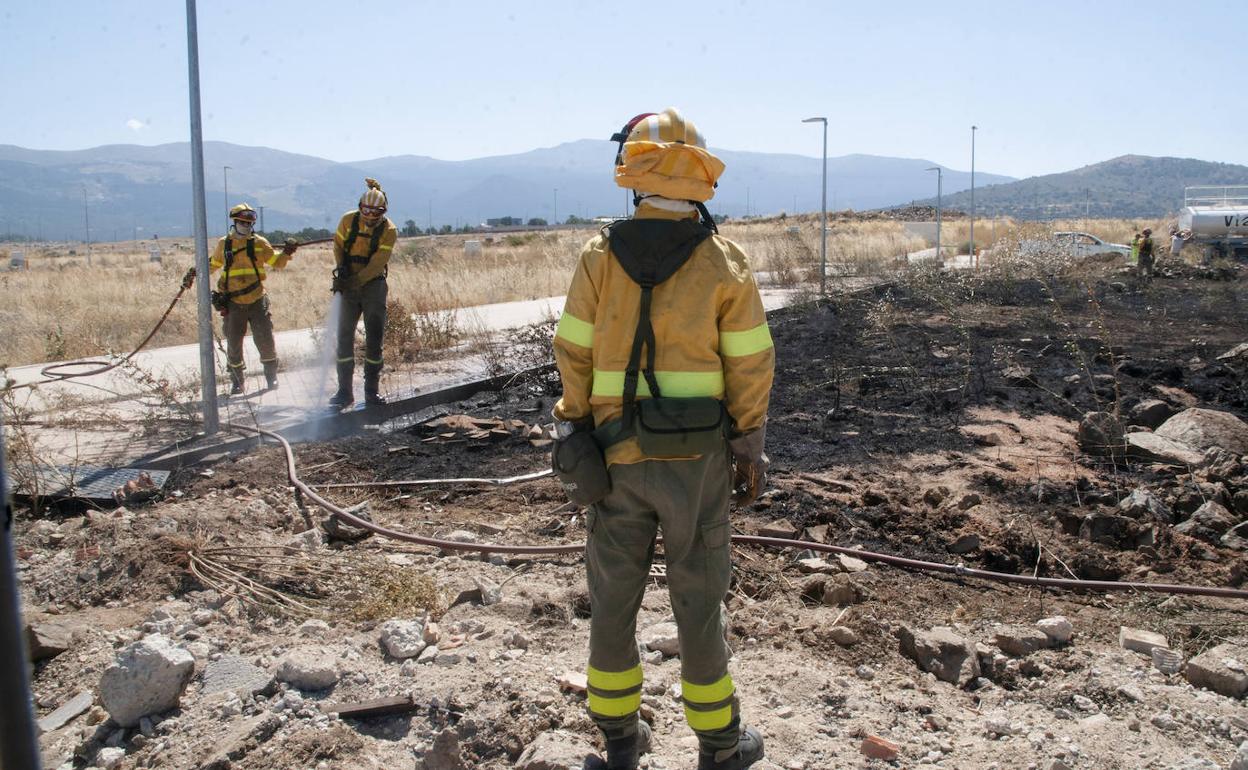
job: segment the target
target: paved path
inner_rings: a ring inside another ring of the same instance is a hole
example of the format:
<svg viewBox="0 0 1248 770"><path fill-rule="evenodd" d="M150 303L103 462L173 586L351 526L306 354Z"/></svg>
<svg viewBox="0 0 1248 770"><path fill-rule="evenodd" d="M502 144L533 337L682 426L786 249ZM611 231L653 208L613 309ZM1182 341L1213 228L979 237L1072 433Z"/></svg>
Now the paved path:
<svg viewBox="0 0 1248 770"><path fill-rule="evenodd" d="M200 414L198 345L181 345L141 351L130 364L99 376L49 382L16 392L19 406L31 420L26 427L39 462L68 465L120 463L149 453L194 434L193 425L167 423L159 417ZM331 359L323 363L322 341L330 337L320 328L285 331L274 335L282 364L278 390L265 390L259 359L249 338L245 343L249 393L241 397L222 397L219 402L221 421L267 424L298 419L323 408L336 383ZM559 318L565 298L560 296L524 301L491 304L457 310L456 325L473 339L431 360L399 364L397 351L388 351L390 362L382 383L384 393L427 391L486 376L490 364L480 349L504 331ZM48 363L8 369L7 375L19 384L43 380L40 372ZM764 289L763 300L768 310L783 307L794 292L786 289ZM219 388L225 389L224 355L216 350ZM154 388L152 382L166 382L167 388ZM362 395L357 371L357 398Z"/></svg>

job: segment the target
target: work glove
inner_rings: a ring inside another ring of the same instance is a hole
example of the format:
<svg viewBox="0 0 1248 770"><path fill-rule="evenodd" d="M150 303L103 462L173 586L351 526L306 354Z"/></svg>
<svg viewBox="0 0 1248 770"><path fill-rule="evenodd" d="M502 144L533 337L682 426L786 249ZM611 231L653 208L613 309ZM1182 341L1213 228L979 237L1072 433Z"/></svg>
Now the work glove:
<svg viewBox="0 0 1248 770"><path fill-rule="evenodd" d="M190 267L182 279L181 287L184 289L190 289L197 274L196 267Z"/></svg>
<svg viewBox="0 0 1248 770"><path fill-rule="evenodd" d="M344 275L341 267L333 269L332 278L331 293L342 293L349 288L350 280L350 276Z"/></svg>
<svg viewBox="0 0 1248 770"><path fill-rule="evenodd" d="M287 238L284 242L282 250L282 254L288 256L293 256L298 248L299 244L297 240L293 238Z"/></svg>
<svg viewBox="0 0 1248 770"><path fill-rule="evenodd" d="M733 478L733 502L739 507L744 507L756 500L766 485L766 472L769 466L769 461L764 451L765 427L729 439L729 445L733 458L734 471Z"/></svg>

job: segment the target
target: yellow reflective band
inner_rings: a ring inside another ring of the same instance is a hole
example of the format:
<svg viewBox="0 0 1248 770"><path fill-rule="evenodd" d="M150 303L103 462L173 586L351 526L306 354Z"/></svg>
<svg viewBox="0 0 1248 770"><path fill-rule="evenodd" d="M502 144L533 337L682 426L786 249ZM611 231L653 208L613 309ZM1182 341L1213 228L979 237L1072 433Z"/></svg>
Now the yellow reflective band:
<svg viewBox="0 0 1248 770"><path fill-rule="evenodd" d="M354 360L354 356L350 357L338 358L337 361L338 363L353 362Z"/></svg>
<svg viewBox="0 0 1248 770"><path fill-rule="evenodd" d="M243 362L235 363L231 362L227 362L227 366L231 368L245 368L245 363Z"/></svg>
<svg viewBox="0 0 1248 770"><path fill-rule="evenodd" d="M720 396L724 391L724 380L722 371L702 372L658 371L655 374L663 396L683 398L707 396ZM592 396L605 397L623 397L625 372L594 369L593 375ZM644 376L638 376L637 396L651 396L650 391Z"/></svg>
<svg viewBox="0 0 1248 770"><path fill-rule="evenodd" d="M339 228L336 233L337 238L345 241L348 232L341 228Z"/></svg>
<svg viewBox="0 0 1248 770"><path fill-rule="evenodd" d="M591 691L588 695L588 703L589 709L593 714L605 717L620 717L629 715L639 710L641 703L641 691L628 695L610 698L597 695Z"/></svg>
<svg viewBox="0 0 1248 770"><path fill-rule="evenodd" d="M251 267L243 268L235 268L230 270L226 270L222 273L225 278L238 277L255 276L257 272L262 279L267 277L267 271L261 266L257 266L257 270L253 271Z"/></svg>
<svg viewBox="0 0 1248 770"><path fill-rule="evenodd" d="M388 251L393 249L393 244L388 245L381 245L378 247L378 251Z"/></svg>
<svg viewBox="0 0 1248 770"><path fill-rule="evenodd" d="M732 696L735 690L734 684L730 675L726 674L719 680L709 685L696 685L682 679L682 698L687 701L710 704L722 701Z"/></svg>
<svg viewBox="0 0 1248 770"><path fill-rule="evenodd" d="M371 364L379 365L383 364L383 359L376 359L376 360L365 357L365 362Z"/></svg>
<svg viewBox="0 0 1248 770"><path fill-rule="evenodd" d="M686 706L685 711L686 720L691 728L696 731L712 731L726 728L732 720L732 706L729 705L712 711L698 711Z"/></svg>
<svg viewBox="0 0 1248 770"><path fill-rule="evenodd" d="M273 254L266 262L267 265L275 265L281 255L277 252L274 252Z"/></svg>
<svg viewBox="0 0 1248 770"><path fill-rule="evenodd" d="M621 672L607 672L596 669L592 666L588 667L587 674L588 686L602 690L624 690L639 686L643 680L642 667L639 665Z"/></svg>
<svg viewBox="0 0 1248 770"><path fill-rule="evenodd" d="M746 356L772 348L773 344L768 325L764 323L747 331L720 333L720 355L735 357Z"/></svg>
<svg viewBox="0 0 1248 770"><path fill-rule="evenodd" d="M556 332L556 336L581 347L592 348L593 332L593 325L576 317L565 311L560 320Z"/></svg>

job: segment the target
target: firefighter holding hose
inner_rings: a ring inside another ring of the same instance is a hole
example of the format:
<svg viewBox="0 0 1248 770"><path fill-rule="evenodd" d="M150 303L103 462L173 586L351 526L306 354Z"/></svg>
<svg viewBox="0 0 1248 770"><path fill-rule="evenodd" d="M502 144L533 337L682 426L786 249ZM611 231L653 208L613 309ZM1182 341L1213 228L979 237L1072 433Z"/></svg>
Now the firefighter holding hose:
<svg viewBox="0 0 1248 770"><path fill-rule="evenodd" d="M268 270L285 268L297 248L296 242L288 239L277 253L266 238L255 233L256 211L246 203L241 203L230 209L231 230L217 242L210 259L210 271L222 270L216 291L212 292L213 305L223 316L224 333L227 341L227 367L230 375L232 396L242 394L245 389L245 366L243 354L243 340L249 327L262 364L268 389L277 389L278 358L274 341L270 302L264 287Z"/></svg>
<svg viewBox="0 0 1248 770"><path fill-rule="evenodd" d="M661 528L671 602L678 627L685 717L699 740L699 770L741 770L763 757L763 736L742 724L734 682L729 672L722 608L731 577L729 503L749 504L765 484L764 430L774 366L774 351L762 302L746 256L735 244L719 236L705 207L725 165L707 150L703 135L674 109L637 116L612 138L619 144L615 170L617 185L634 190L635 216L616 223L584 247L553 343L564 390L556 406L555 470L571 499L589 506L586 566L592 608L588 676L588 711L606 738L607 766L612 770L636 769L651 729L639 719L643 676L634 632L658 533Z"/></svg>
<svg viewBox="0 0 1248 770"><path fill-rule="evenodd" d="M379 391L379 380L383 365L382 345L386 322L387 282L388 262L398 236L397 227L385 216L388 206L387 197L376 179L366 178L366 190L359 200L358 209L344 214L335 233L333 250L337 267L333 271L332 293L340 295L342 304L337 331L337 368L338 390L330 399L330 407L341 409L354 403L353 377L355 360L354 343L356 327L362 315L365 329L364 380L365 403L373 407L386 403Z"/></svg>

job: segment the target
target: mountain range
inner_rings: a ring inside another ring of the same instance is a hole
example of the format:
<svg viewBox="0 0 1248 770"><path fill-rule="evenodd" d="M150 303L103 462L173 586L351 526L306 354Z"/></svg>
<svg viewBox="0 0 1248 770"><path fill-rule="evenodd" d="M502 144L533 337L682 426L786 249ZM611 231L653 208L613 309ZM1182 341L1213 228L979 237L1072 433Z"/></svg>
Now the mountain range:
<svg viewBox="0 0 1248 770"><path fill-rule="evenodd" d="M411 219L420 227L479 223L495 217L558 219L623 215L630 196L611 179L615 146L607 141L581 140L523 153L457 161L410 155L341 162L262 147L205 142L205 172L209 233L223 232L228 205L242 201L264 207L265 229L299 230L306 227L332 227L343 212L352 209L364 189L364 177L377 177L390 197L390 218L400 225ZM57 240L83 240L89 218L92 241L190 235L192 227L191 155L186 142L154 146L112 145L77 151L50 151L0 145L0 232ZM730 217L820 209L821 159L792 154L761 153L714 149L727 166L710 210ZM936 184L928 160L861 155L828 158L828 208L884 208L929 194ZM954 191L970 187L969 173L945 170L945 190ZM978 172L976 185L1010 182L1010 177Z"/></svg>
<svg viewBox="0 0 1248 770"><path fill-rule="evenodd" d="M977 212L987 215L1000 215L1032 220L1068 218L1159 218L1177 213L1184 201L1184 187L1199 185L1248 185L1248 166L1171 157L1124 155L1110 160L1062 173L1032 177L1007 183L976 186L975 201ZM970 209L970 192L958 192L942 197L943 206L966 211ZM918 203L934 206L936 198L928 198Z"/></svg>

